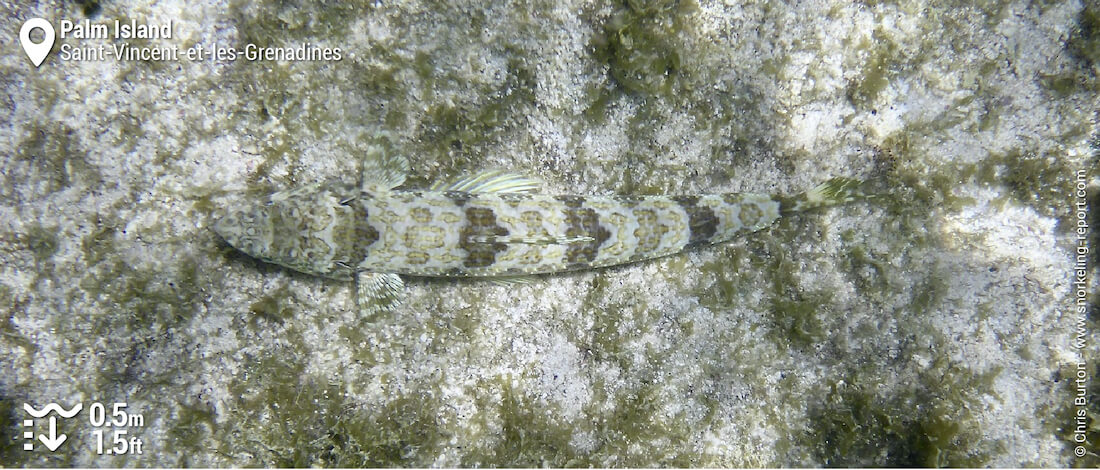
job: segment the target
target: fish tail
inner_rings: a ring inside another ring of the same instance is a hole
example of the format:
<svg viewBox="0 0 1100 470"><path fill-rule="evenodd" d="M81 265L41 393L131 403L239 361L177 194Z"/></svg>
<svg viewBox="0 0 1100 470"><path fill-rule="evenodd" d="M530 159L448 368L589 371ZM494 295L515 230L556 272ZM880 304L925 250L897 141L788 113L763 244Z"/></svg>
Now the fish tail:
<svg viewBox="0 0 1100 470"><path fill-rule="evenodd" d="M787 214L805 211L842 204L871 197L863 189L863 181L850 178L838 177L829 180L799 195L781 199L780 213Z"/></svg>

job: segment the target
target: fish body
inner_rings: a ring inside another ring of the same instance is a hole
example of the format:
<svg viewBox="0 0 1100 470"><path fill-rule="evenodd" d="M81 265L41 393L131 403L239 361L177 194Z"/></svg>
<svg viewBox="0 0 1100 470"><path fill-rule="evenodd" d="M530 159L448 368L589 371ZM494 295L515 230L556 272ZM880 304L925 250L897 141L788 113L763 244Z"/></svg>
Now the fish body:
<svg viewBox="0 0 1100 470"><path fill-rule="evenodd" d="M363 271L388 272L418 276L471 277L516 276L574 271L633 262L677 253L690 246L719 242L768 226L779 217L779 203L763 195L665 196L624 197L498 193L396 191L364 199L370 231L379 233L378 240L367 246L359 266Z"/></svg>
<svg viewBox="0 0 1100 470"><path fill-rule="evenodd" d="M539 183L521 176L492 172L477 175L447 186L438 185L426 190L398 190L405 173L392 170L377 181L358 187L314 184L274 194L261 204L236 208L214 224L215 231L232 246L254 257L309 274L350 281L363 273L373 278L371 289L401 289L400 275L467 278L503 278L581 270L634 262L673 254L695 246L719 243L768 227L783 215L847 201L857 196L855 180L835 179L795 197L740 193L673 196L604 196L548 195L537 193Z"/></svg>

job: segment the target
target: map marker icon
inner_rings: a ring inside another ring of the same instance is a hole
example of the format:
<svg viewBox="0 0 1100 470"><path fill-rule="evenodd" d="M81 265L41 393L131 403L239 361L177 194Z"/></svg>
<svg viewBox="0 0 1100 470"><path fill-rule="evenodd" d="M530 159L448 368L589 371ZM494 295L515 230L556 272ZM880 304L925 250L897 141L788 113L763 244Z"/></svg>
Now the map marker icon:
<svg viewBox="0 0 1100 470"><path fill-rule="evenodd" d="M22 26L20 32L20 41L26 53L35 67L39 67L51 50L55 39L55 32L52 26L47 20L40 18L33 18L26 21ZM43 30L43 41L39 43L34 43L30 37L31 32L37 28Z"/></svg>

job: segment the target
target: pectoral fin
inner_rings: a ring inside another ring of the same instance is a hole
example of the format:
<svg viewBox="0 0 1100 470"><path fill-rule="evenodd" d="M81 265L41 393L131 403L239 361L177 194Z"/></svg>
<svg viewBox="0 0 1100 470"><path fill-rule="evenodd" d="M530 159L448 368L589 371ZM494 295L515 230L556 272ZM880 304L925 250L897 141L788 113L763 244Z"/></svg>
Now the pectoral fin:
<svg viewBox="0 0 1100 470"><path fill-rule="evenodd" d="M357 283L357 302L361 313L365 318L375 314L392 310L400 304L404 297L404 284L399 275L391 273L368 273L364 272L358 274Z"/></svg>
<svg viewBox="0 0 1100 470"><path fill-rule="evenodd" d="M409 164L407 159L393 150L387 139L381 139L371 146L362 162L362 186L363 190L380 189L392 189L404 183L409 170Z"/></svg>

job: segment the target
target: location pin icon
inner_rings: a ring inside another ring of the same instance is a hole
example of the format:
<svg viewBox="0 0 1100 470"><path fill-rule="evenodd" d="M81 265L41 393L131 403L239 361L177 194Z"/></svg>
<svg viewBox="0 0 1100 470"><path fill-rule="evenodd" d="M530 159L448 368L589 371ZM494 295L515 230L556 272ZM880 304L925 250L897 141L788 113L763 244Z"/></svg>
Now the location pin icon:
<svg viewBox="0 0 1100 470"><path fill-rule="evenodd" d="M55 32L51 24L47 20L40 18L33 18L26 21L22 26L20 32L20 41L26 53L34 65L37 67L43 62L51 50L53 46L55 38ZM43 41L39 43L32 42L30 35L35 28L43 30Z"/></svg>

